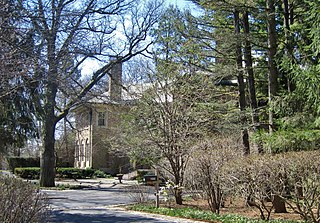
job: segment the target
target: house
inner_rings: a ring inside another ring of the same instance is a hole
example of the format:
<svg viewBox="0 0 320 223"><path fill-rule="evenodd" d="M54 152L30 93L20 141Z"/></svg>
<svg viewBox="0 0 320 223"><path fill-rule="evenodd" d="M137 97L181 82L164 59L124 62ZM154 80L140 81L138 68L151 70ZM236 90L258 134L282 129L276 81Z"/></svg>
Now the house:
<svg viewBox="0 0 320 223"><path fill-rule="evenodd" d="M120 127L121 115L128 111L137 98L137 90L142 88L132 86L124 90L122 84L122 64L117 64L110 73L109 84L109 91L99 96L97 96L75 109L76 128L75 159L74 166L78 168L90 168L99 169L111 174L125 173L131 168L129 158L120 152L116 152L111 149L111 140L113 137L117 137L117 131Z"/></svg>

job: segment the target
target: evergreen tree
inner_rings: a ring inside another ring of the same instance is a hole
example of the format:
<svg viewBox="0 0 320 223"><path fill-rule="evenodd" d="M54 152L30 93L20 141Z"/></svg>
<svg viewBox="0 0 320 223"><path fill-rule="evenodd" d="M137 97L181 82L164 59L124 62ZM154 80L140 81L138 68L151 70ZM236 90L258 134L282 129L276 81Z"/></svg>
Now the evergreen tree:
<svg viewBox="0 0 320 223"><path fill-rule="evenodd" d="M0 52L1 57L0 64L0 132L0 149L3 153L7 147L12 146L14 155L19 155L19 147L23 146L26 140L37 136L37 134L34 117L34 108L31 102L31 93L28 88L34 80L31 79L29 71L32 63L30 59L29 49L28 45L33 43L30 42L29 33L15 27L23 21L17 18L18 11L16 9L15 1L5 0L1 0L0 3Z"/></svg>

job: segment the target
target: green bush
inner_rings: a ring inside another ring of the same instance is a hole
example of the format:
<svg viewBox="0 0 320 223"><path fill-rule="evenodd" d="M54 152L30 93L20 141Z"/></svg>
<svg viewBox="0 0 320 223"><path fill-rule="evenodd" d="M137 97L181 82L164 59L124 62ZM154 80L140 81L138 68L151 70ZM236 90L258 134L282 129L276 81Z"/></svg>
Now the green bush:
<svg viewBox="0 0 320 223"><path fill-rule="evenodd" d="M99 178L107 178L108 176L104 171L100 170L95 170L93 176Z"/></svg>
<svg viewBox="0 0 320 223"><path fill-rule="evenodd" d="M40 167L25 167L21 168L15 168L14 171L15 175L16 175L22 178L27 179L39 179L40 175Z"/></svg>
<svg viewBox="0 0 320 223"><path fill-rule="evenodd" d="M35 158L36 157L7 157L7 162L8 160L9 167L11 171L14 171L15 168L22 167L40 167L40 159L39 157Z"/></svg>
<svg viewBox="0 0 320 223"><path fill-rule="evenodd" d="M89 168L85 169L71 168L57 168L56 171L56 177L61 178L77 179L81 179L92 178L94 173L94 170Z"/></svg>
<svg viewBox="0 0 320 223"><path fill-rule="evenodd" d="M92 169L88 168L87 169L71 168L57 168L56 171L56 177L58 178L77 179L81 179L92 178L97 175L94 175L97 170ZM39 179L40 175L40 168L38 167L25 167L23 168L15 168L14 173L18 176L25 179ZM103 171L99 172L98 171L100 177L104 177L107 175L105 174L102 176Z"/></svg>
<svg viewBox="0 0 320 223"><path fill-rule="evenodd" d="M20 180L19 179L0 176L0 222L17 222L21 223L34 222L43 222L43 221L47 215L48 205L47 199L43 193L39 193L38 189L31 184Z"/></svg>

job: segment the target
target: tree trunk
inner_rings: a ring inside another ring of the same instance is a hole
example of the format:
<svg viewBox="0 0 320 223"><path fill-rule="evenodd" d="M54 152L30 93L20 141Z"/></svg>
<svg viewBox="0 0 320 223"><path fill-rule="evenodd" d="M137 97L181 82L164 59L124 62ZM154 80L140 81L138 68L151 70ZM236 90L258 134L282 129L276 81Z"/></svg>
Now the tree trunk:
<svg viewBox="0 0 320 223"><path fill-rule="evenodd" d="M241 135L242 133L243 151L244 155L246 155L250 154L250 148L248 130L246 126L246 122L245 109L246 105L245 88L245 84L243 75L242 62L242 50L241 41L237 41L236 46L236 60L238 72L238 81L239 99L240 115L240 119L242 126L242 128ZM236 10L234 10L234 28L235 36L238 37L240 36L240 25L239 12Z"/></svg>
<svg viewBox="0 0 320 223"><path fill-rule="evenodd" d="M274 0L267 0L266 3L267 17L268 39L268 69L269 67L268 82L269 116L269 134L272 135L274 127L274 115L273 111L271 107L278 90L278 70L277 70L275 58L277 50L276 22L275 15L275 4ZM273 203L276 213L286 213L285 202L279 196L274 196ZM270 153L272 151L271 145L269 146Z"/></svg>
<svg viewBox="0 0 320 223"><path fill-rule="evenodd" d="M55 168L56 164L55 153L55 128L58 120L55 114L56 99L57 89L56 77L57 71L57 67L54 61L54 56L50 54L49 59L51 65L49 69L48 76L48 81L45 87L45 92L46 90L45 96L44 113L42 114L43 122L42 136L43 150L41 154L40 167L41 167L40 176L40 187L55 187ZM55 52L53 51L47 50L50 52Z"/></svg>
<svg viewBox="0 0 320 223"><path fill-rule="evenodd" d="M250 105L252 112L252 117L253 129L256 134L259 131L260 127L260 122L257 108L258 109L256 97L255 81L253 67L252 56L251 51L252 49L251 44L249 39L250 29L249 24L248 13L249 12L245 11L242 18L243 20L243 25L245 36L245 43L244 52L245 66L248 76L249 95L250 97ZM258 152L261 153L263 152L263 147L261 142L257 143Z"/></svg>
<svg viewBox="0 0 320 223"><path fill-rule="evenodd" d="M275 6L274 0L268 0L266 1L267 5L267 17L268 39L268 71L269 69L268 76L268 90L269 112L269 134L271 135L273 131L274 127L274 120L273 122L274 115L273 110L270 108L273 102L278 90L278 73L275 60L275 56L277 51L277 44L276 29L275 10ZM271 153L271 146L269 149Z"/></svg>
<svg viewBox="0 0 320 223"><path fill-rule="evenodd" d="M183 204L182 193L182 191L180 187L176 188L175 187L174 193L176 204L181 205Z"/></svg>
<svg viewBox="0 0 320 223"><path fill-rule="evenodd" d="M49 116L45 118L43 126L43 150L41 154L40 167L41 167L40 176L40 186L43 187L54 187L55 185L55 152L54 147L55 141L54 134L55 130L55 126L54 115L53 117L48 115Z"/></svg>
<svg viewBox="0 0 320 223"><path fill-rule="evenodd" d="M287 212L284 200L280 197L277 195L276 194L273 198L273 201L272 201L275 211L275 213L287 213Z"/></svg>

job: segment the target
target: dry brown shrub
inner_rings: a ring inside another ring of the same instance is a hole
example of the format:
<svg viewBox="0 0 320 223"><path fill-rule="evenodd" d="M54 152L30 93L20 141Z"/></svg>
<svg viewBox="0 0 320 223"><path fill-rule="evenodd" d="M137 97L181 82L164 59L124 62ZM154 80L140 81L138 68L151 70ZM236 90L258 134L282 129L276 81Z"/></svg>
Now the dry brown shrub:
<svg viewBox="0 0 320 223"><path fill-rule="evenodd" d="M13 223L19 223L42 222L43 218L47 216L48 204L45 194L40 193L38 189L33 185L27 182L25 182L19 179L0 176L0 222Z"/></svg>
<svg viewBox="0 0 320 223"><path fill-rule="evenodd" d="M204 197L208 202L210 208L212 212L219 213L220 208L223 204L225 197L228 192L227 188L224 188L222 182L224 173L221 171L222 167L228 163L231 160L241 156L241 151L237 148L240 148L238 141L234 138L230 137L222 137L220 136L215 138L211 139L200 144L196 147L191 160L190 160L188 172L188 178L187 183L189 188L191 188L195 191L199 191L203 192Z"/></svg>
<svg viewBox="0 0 320 223"><path fill-rule="evenodd" d="M244 157L234 160L224 167L224 178L223 183L225 187L229 187L234 194L241 195L244 199L249 199L249 203L259 209L261 219L269 219L274 208L272 205L266 203L273 200L276 196L281 197L292 210L300 215L306 221L315 223L320 221L320 151L310 151L308 152L293 152L274 155L269 154Z"/></svg>
<svg viewBox="0 0 320 223"><path fill-rule="evenodd" d="M126 189L126 193L127 192L129 197L132 202L140 204L145 203L151 200L151 199L156 196L153 195L154 189L150 187L138 184L135 184Z"/></svg>

